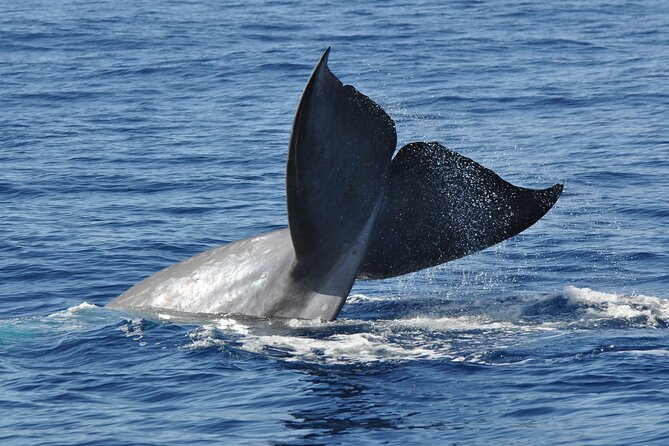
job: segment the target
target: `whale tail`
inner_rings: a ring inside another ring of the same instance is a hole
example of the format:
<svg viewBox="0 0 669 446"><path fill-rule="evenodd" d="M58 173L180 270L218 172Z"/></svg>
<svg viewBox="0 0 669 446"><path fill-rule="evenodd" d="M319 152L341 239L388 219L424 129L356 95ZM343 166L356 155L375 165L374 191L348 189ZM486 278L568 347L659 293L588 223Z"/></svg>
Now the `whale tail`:
<svg viewBox="0 0 669 446"><path fill-rule="evenodd" d="M109 303L108 307L150 312L168 310L191 313L236 313L259 317L320 318L331 320L336 318L356 278L383 278L403 274L439 264L485 248L521 232L542 217L555 203L562 190L561 184L542 190L523 189L510 184L488 169L436 143L419 142L406 145L393 157L396 145L395 124L382 108L351 86L343 85L328 68L326 51L308 81L298 107L293 126L287 163L287 201L289 228L232 243L203 253L162 270L143 280Z"/></svg>
<svg viewBox="0 0 669 446"><path fill-rule="evenodd" d="M292 130L287 167L287 198L289 226L297 261L296 273L309 287L325 294L347 295L355 278L382 278L396 276L440 264L486 248L521 232L539 220L556 202L562 190L559 184L545 190L534 190L517 187L505 181L492 171L436 143L417 142L406 145L392 158L396 144L395 124L380 106L351 86L344 85L327 67L329 47L309 79L299 104Z"/></svg>

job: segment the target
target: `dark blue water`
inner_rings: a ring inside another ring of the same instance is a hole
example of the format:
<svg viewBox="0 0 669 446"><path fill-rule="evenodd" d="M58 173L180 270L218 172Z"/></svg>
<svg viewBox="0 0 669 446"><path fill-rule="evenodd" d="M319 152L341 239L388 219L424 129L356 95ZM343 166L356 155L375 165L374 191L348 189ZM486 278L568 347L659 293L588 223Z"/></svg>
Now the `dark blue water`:
<svg viewBox="0 0 669 446"><path fill-rule="evenodd" d="M0 3L0 437L1 445L406 444L665 445L669 443L669 6L664 0L565 2L367 2L61 1L4 1ZM329 323L214 317L200 325L177 320L148 321L102 308L144 276L206 249L286 225L284 166L293 114L304 84L324 48L331 45L331 70L381 104L397 122L399 143L435 139L491 168L513 183L537 188L564 181L566 190L555 208L533 228L502 245L434 269L391 280L358 282L338 321Z"/></svg>

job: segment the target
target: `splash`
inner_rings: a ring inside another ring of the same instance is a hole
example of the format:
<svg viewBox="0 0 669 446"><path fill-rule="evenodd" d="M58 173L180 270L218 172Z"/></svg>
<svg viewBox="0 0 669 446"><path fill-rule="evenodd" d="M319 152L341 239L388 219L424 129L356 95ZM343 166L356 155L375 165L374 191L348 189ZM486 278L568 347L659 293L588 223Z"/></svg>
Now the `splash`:
<svg viewBox="0 0 669 446"><path fill-rule="evenodd" d="M468 307L460 303L445 307L445 311L456 314L420 314L394 319L367 320L351 318L344 318L331 322L311 320L264 321L260 323L246 320L242 323L234 317L226 317L191 332L189 348L194 349L215 347L236 349L288 362L304 362L328 364L363 364L387 362L436 361L490 365L501 365L526 362L533 359L531 354L509 358L506 353L526 344L531 351L534 342L556 342L554 338L571 334L580 329L598 329L606 321L614 321L616 328L658 328L666 325L669 315L669 300L656 297L639 295L627 296L600 292L568 285L559 294L528 295L514 296L470 303ZM355 295L353 303L364 311L366 305L373 305L384 298L360 295ZM407 299L388 298L396 305L405 305ZM528 314L536 314L539 308L540 317L527 317Z"/></svg>
<svg viewBox="0 0 669 446"><path fill-rule="evenodd" d="M394 324L401 326L411 327L424 329L433 332L454 332L477 331L502 331L527 330L532 327L521 326L510 322L490 320L488 317L482 316L437 317L420 316L412 318L395 320Z"/></svg>
<svg viewBox="0 0 669 446"><path fill-rule="evenodd" d="M568 335L583 329L600 329L607 326L617 328L665 328L669 319L669 299L644 295L626 295L596 291L567 285L560 293L501 296L492 299L462 300L450 293L440 300L431 295L430 306L422 296L379 296L353 295L351 316L331 322L316 320L261 320L228 315L209 315L198 322L192 320L182 321L176 313L156 313L157 324L198 324L197 328L187 332L187 342L180 347L195 350L213 348L251 353L282 361L327 364L358 364L433 361L490 365L518 363L532 359L532 355L509 357L505 352L517 350L518 346L527 345L530 351L534 342L556 342L551 337ZM3 339L17 338L32 333L85 331L99 325L113 323L114 328L141 346L148 346L146 330L155 325L136 315L123 316L102 307L85 302L45 316L2 321ZM397 314L397 318L375 319L360 315ZM377 313L379 302L383 303L384 313Z"/></svg>
<svg viewBox="0 0 669 446"><path fill-rule="evenodd" d="M571 285L564 288L563 295L571 304L583 307L587 316L600 320L618 320L653 328L666 327L669 320L669 300L657 297L642 295L627 296L595 291L589 288L578 288Z"/></svg>
<svg viewBox="0 0 669 446"><path fill-rule="evenodd" d="M383 334L362 332L350 334L335 334L322 339L296 336L267 336L249 337L242 343L243 349L257 353L266 353L270 348L289 354L284 358L288 361L322 361L330 363L366 363L386 361L399 361L453 357L449 352L445 351L445 346L431 348L424 344L416 345L409 339L389 342L388 337Z"/></svg>
<svg viewBox="0 0 669 446"><path fill-rule="evenodd" d="M62 310L51 314L46 317L54 319L73 316L78 313L88 310L98 309L103 308L98 306L84 301L81 304L67 308L66 310Z"/></svg>

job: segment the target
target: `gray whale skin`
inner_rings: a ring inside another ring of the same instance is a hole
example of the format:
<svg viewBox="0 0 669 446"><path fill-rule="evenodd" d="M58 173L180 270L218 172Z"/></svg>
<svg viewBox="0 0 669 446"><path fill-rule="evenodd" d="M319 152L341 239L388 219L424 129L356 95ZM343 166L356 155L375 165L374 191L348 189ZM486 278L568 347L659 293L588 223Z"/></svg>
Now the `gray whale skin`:
<svg viewBox="0 0 669 446"><path fill-rule="evenodd" d="M109 303L107 307L142 312L215 313L238 314L250 316L334 320L340 311L356 278L375 279L397 276L444 263L483 249L518 234L538 221L556 202L562 191L561 183L540 191L517 187L505 181L492 171L434 142L409 143L396 153L396 134L394 122L381 107L351 86L343 84L327 67L329 47L311 75L301 97L292 128L287 165L287 198L288 228L264 234L210 250L168 267L143 280Z"/></svg>

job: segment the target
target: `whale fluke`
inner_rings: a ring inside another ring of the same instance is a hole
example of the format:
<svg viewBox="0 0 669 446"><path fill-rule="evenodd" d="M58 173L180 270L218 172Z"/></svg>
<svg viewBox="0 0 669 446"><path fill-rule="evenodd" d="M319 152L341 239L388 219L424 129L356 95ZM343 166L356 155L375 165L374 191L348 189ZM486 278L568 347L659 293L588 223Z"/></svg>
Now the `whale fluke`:
<svg viewBox="0 0 669 446"><path fill-rule="evenodd" d="M416 142L403 146L392 161L389 193L386 206L381 213L359 275L360 278L386 278L405 274L447 262L484 249L520 233L535 223L555 204L563 189L561 183L542 190L521 188L508 183L495 173L472 160L446 148L436 142Z"/></svg>

